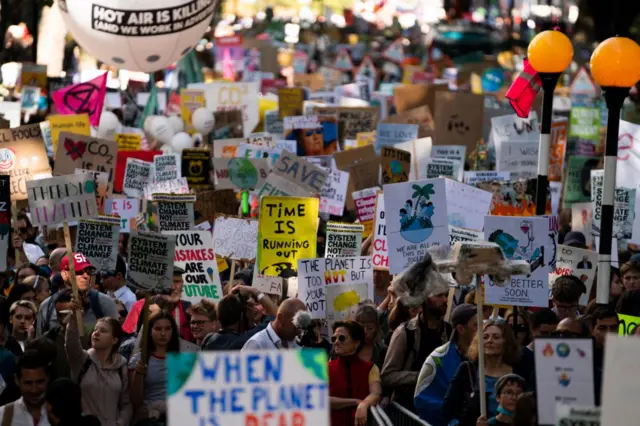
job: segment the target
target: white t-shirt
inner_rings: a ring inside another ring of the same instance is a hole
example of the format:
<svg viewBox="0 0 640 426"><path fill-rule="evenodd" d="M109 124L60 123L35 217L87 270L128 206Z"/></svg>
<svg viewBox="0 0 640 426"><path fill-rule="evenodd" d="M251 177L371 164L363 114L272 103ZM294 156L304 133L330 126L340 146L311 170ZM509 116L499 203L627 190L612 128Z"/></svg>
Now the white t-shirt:
<svg viewBox="0 0 640 426"><path fill-rule="evenodd" d="M21 398L14 402L14 409L13 418L10 424L13 426L34 426L35 423L31 414L24 403L23 398ZM44 403L41 408L41 414L40 419L36 426L51 426L48 419ZM0 407L0 422L2 421L7 405Z"/></svg>

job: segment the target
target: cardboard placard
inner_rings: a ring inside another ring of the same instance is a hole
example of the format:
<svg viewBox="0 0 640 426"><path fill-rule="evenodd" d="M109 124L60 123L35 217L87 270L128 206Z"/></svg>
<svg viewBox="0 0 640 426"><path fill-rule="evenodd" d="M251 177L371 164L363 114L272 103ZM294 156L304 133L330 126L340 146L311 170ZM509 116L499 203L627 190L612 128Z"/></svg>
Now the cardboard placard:
<svg viewBox="0 0 640 426"><path fill-rule="evenodd" d="M312 92L323 90L325 86L325 83L323 75L319 73L315 73L307 74L296 73L293 77L293 82L294 86L299 87L308 88Z"/></svg>
<svg viewBox="0 0 640 426"><path fill-rule="evenodd" d="M282 119L289 116L299 116L303 114L303 104L305 96L304 89L299 87L290 87L288 88L282 88L278 90L278 103L279 117Z"/></svg>
<svg viewBox="0 0 640 426"><path fill-rule="evenodd" d="M362 224L351 224L336 222L328 222L326 228L325 257L333 257L338 258L360 256L361 252L362 238L364 227Z"/></svg>
<svg viewBox="0 0 640 426"><path fill-rule="evenodd" d="M336 169L328 169L329 174L323 186L320 196L320 206L319 208L321 213L339 216L343 215L347 194L347 190L349 179L349 173Z"/></svg>
<svg viewBox="0 0 640 426"><path fill-rule="evenodd" d="M196 197L195 210L199 215L195 222L198 224L207 221L211 223L214 223L217 214L221 214L234 215L238 213L238 201L234 191L229 189L230 190L220 190L198 191Z"/></svg>
<svg viewBox="0 0 640 426"><path fill-rule="evenodd" d="M256 253L258 238L258 221L254 220L228 216L217 216L214 224L213 243L213 248L216 256L232 260L249 261L254 261L256 257Z"/></svg>
<svg viewBox="0 0 640 426"><path fill-rule="evenodd" d="M127 285L143 290L156 290L163 291L170 290L172 286L173 268L176 243L176 237L167 235L147 232L132 231L129 238L128 257L128 264Z"/></svg>
<svg viewBox="0 0 640 426"><path fill-rule="evenodd" d="M174 153L172 154L168 154L158 155L154 157L154 169L155 173L154 178L154 182L159 182L181 178L181 159L179 154Z"/></svg>
<svg viewBox="0 0 640 426"><path fill-rule="evenodd" d="M211 177L212 167L211 150L204 148L192 148L182 150L182 176L186 178L190 189L204 189L211 188Z"/></svg>
<svg viewBox="0 0 640 426"><path fill-rule="evenodd" d="M107 173L109 184L109 191L113 191L113 182L118 152L118 147L115 142L104 139L100 139L66 132L60 133L60 142L54 164L54 175L57 176L75 173L75 169L82 169Z"/></svg>
<svg viewBox="0 0 640 426"><path fill-rule="evenodd" d="M53 151L57 158L59 142L62 132L72 133L78 135L91 136L91 127L89 121L89 114L76 114L74 115L53 115L48 117L51 134L51 138L53 147Z"/></svg>
<svg viewBox="0 0 640 426"><path fill-rule="evenodd" d="M153 164L149 162L144 161L133 158L128 158L126 168L123 186L123 192L130 197L143 198L145 187L152 181L152 174Z"/></svg>
<svg viewBox="0 0 640 426"><path fill-rule="evenodd" d="M436 93L436 108L434 112L435 132L435 136L434 145L465 145L467 148L467 157L476 149L477 144L482 137L484 102L484 96L460 92L446 92L440 91Z"/></svg>
<svg viewBox="0 0 640 426"><path fill-rule="evenodd" d="M409 181L411 168L411 154L406 151L392 147L383 147L381 151L382 184L398 183Z"/></svg>
<svg viewBox="0 0 640 426"><path fill-rule="evenodd" d="M157 206L158 226L161 231L186 231L191 230L194 226L194 204L197 196L189 194L185 195L177 194L159 194L153 193L152 200Z"/></svg>
<svg viewBox="0 0 640 426"><path fill-rule="evenodd" d="M223 110L214 112L214 130L213 132L215 140L241 138L244 136L244 127L242 110L238 109L230 109L228 110Z"/></svg>
<svg viewBox="0 0 640 426"><path fill-rule="evenodd" d="M286 150L283 150L277 160L272 172L296 184L296 185L313 194L320 194L325 181L328 176L328 172L310 163Z"/></svg>
<svg viewBox="0 0 640 426"><path fill-rule="evenodd" d="M314 107L314 113L320 115L328 115L337 114L338 121L343 123L344 132L343 139L356 139L358 133L375 131L379 117L379 109L374 107Z"/></svg>
<svg viewBox="0 0 640 426"><path fill-rule="evenodd" d="M213 164L215 173L216 185L216 189L231 189L244 190L261 188L270 170L269 164L267 160L261 159L233 158L213 158Z"/></svg>
<svg viewBox="0 0 640 426"><path fill-rule="evenodd" d="M418 133L418 138L423 138L433 136L434 122L433 117L427 104L419 107L402 112L386 118L382 121L385 123L400 124L414 124L419 126Z"/></svg>
<svg viewBox="0 0 640 426"><path fill-rule="evenodd" d="M99 216L93 220L79 220L77 228L75 249L84 255L95 268L99 271L105 271L112 272L116 270L117 257L118 253L118 243L121 226L121 219L114 216Z"/></svg>

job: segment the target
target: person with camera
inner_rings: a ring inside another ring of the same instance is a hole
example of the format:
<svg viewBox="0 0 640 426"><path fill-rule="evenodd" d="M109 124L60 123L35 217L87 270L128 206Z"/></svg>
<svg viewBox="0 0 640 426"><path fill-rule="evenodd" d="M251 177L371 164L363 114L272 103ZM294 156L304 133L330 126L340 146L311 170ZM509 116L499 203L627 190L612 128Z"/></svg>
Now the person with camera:
<svg viewBox="0 0 640 426"><path fill-rule="evenodd" d="M295 338L295 342L302 348L314 348L326 350L328 356L330 355L332 347L330 343L325 339L321 335L322 321L317 319L312 319L309 313L305 311L298 311L293 319L293 323L300 332L300 334Z"/></svg>
<svg viewBox="0 0 640 426"><path fill-rule="evenodd" d="M299 332L292 320L298 312L306 310L306 306L301 300L293 298L285 300L278 309L275 320L271 321L264 330L257 333L246 342L242 349L243 351L248 350L287 349L299 348L298 344L294 341Z"/></svg>

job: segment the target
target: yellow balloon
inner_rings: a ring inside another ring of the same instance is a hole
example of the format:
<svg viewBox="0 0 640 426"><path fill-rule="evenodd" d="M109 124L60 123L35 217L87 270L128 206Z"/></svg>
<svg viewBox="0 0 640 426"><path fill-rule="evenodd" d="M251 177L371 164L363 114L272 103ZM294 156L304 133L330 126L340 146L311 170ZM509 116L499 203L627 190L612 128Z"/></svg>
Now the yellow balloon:
<svg viewBox="0 0 640 426"><path fill-rule="evenodd" d="M640 46L634 41L628 38L622 37L613 37L601 42L594 51L590 59L591 73L595 81L603 87L631 87L637 83L640 79Z"/></svg>
<svg viewBox="0 0 640 426"><path fill-rule="evenodd" d="M541 32L532 39L528 47L528 58L531 65L538 73L562 73L571 63L573 56L573 47L569 38L560 31L552 30Z"/></svg>

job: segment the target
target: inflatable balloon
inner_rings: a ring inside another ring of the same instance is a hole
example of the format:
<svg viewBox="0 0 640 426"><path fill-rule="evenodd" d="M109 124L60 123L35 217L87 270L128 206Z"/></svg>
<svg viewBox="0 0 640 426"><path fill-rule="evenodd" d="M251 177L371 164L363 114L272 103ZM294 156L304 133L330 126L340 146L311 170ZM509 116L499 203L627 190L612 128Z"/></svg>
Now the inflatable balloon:
<svg viewBox="0 0 640 426"><path fill-rule="evenodd" d="M162 143L166 144L171 142L172 138L176 133L173 128L168 118L164 116L151 116L152 120L148 124L148 132L151 137Z"/></svg>
<svg viewBox="0 0 640 426"><path fill-rule="evenodd" d="M210 133L214 129L215 121L213 113L211 110L205 107L202 107L195 110L192 115L192 124L196 131L205 135Z"/></svg>
<svg viewBox="0 0 640 426"><path fill-rule="evenodd" d="M501 69L497 68L490 68L483 73L481 77L481 84L483 92L490 93L497 92L501 88L504 83L505 79L504 73Z"/></svg>
<svg viewBox="0 0 640 426"><path fill-rule="evenodd" d="M100 122L97 132L97 137L103 139L114 140L114 136L120 129L121 125L117 116L112 112L105 110L101 113Z"/></svg>
<svg viewBox="0 0 640 426"><path fill-rule="evenodd" d="M158 148L165 154L169 154L174 153L174 151L173 147L169 144L163 144Z"/></svg>
<svg viewBox="0 0 640 426"><path fill-rule="evenodd" d="M102 0L96 4L86 0L57 0L65 24L75 40L94 57L110 65L132 71L151 72L166 68L186 54L199 40L210 23L218 0Z"/></svg>
<svg viewBox="0 0 640 426"><path fill-rule="evenodd" d="M174 115L172 115L168 117L170 123L172 127L176 133L181 132L183 132L185 127L184 122L180 116Z"/></svg>
<svg viewBox="0 0 640 426"><path fill-rule="evenodd" d="M189 134L184 132L176 133L171 140L171 145L174 151L178 153L182 153L183 149L193 148L194 144L193 140Z"/></svg>

